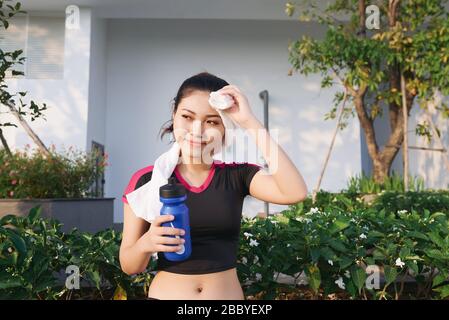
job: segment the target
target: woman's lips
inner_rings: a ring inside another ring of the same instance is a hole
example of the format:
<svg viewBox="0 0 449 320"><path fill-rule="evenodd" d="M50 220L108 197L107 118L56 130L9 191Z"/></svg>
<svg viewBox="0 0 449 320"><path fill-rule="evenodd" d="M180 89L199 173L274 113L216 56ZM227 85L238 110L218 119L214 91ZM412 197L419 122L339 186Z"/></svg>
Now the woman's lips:
<svg viewBox="0 0 449 320"><path fill-rule="evenodd" d="M187 140L190 145L198 146L200 145L204 145L207 143L205 142L201 142L189 140Z"/></svg>

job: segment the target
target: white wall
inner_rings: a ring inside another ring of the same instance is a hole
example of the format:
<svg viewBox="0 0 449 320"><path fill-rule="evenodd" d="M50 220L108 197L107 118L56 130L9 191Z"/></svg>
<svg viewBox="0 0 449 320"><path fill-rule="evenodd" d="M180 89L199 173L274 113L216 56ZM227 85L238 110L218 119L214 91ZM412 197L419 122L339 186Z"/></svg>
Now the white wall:
<svg viewBox="0 0 449 320"><path fill-rule="evenodd" d="M153 164L158 155L168 149L168 145L161 142L157 135L162 124L169 119L171 101L182 82L193 74L206 70L240 87L247 96L257 117L263 122L263 104L259 96L260 91L267 89L270 94L270 129L279 129L280 144L293 160L305 178L310 190L315 186L335 125L333 121L323 122L324 114L329 110L333 94L332 90L320 91L318 77L287 76L290 65L288 61L287 41L297 39L304 33L316 33L317 25L275 21L197 20L124 20L109 20L107 35L107 105L106 142L110 157L110 166L106 174L106 195L116 197L115 210L115 221L121 223L123 208L120 197L133 172L143 167ZM358 122L355 123L339 134L322 187L329 190L337 190L344 186L347 176L359 172L361 166ZM262 211L263 202L254 205ZM244 210L248 209L249 204L245 203Z"/></svg>
<svg viewBox="0 0 449 320"><path fill-rule="evenodd" d="M88 104L89 105L88 112L87 132L86 141L86 149L91 150L92 139L93 140L104 145L106 142L106 134L105 136L107 111L106 106L106 58L107 54L106 49L106 39L107 23L105 19L98 18L96 12L92 10L91 31L90 60L90 66Z"/></svg>
<svg viewBox="0 0 449 320"><path fill-rule="evenodd" d="M87 129L88 107L89 62L90 50L90 24L91 14L90 10L82 8L80 14L80 29L66 29L65 34L64 57L64 79L12 79L8 81L11 91L27 91L28 93L24 100L27 104L31 100L48 105L49 109L44 112L47 121L37 120L29 123L35 132L48 147L54 143L57 149L67 148L73 146L81 150L85 150ZM32 141L20 126L16 128L5 128L5 136L12 147L21 149L27 144L33 145ZM28 28L37 28L31 24ZM46 32L44 29L39 32ZM11 121L15 120L10 116Z"/></svg>

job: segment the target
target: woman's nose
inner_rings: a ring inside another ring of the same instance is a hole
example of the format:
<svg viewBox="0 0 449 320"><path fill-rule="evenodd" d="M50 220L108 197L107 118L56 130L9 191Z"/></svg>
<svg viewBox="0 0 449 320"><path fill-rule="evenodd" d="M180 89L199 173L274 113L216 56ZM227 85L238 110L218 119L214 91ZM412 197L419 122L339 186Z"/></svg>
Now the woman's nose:
<svg viewBox="0 0 449 320"><path fill-rule="evenodd" d="M192 132L195 136L200 137L202 136L202 122L199 120L195 120L193 121Z"/></svg>

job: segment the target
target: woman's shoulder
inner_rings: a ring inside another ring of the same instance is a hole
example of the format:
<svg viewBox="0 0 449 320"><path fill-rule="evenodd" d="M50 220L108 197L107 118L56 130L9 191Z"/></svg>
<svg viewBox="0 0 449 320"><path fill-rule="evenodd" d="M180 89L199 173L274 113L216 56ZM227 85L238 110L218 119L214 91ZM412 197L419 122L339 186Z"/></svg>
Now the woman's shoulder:
<svg viewBox="0 0 449 320"><path fill-rule="evenodd" d="M127 194L135 190L151 180L154 165L150 165L139 169L133 173L125 189L122 200L127 203L125 196Z"/></svg>

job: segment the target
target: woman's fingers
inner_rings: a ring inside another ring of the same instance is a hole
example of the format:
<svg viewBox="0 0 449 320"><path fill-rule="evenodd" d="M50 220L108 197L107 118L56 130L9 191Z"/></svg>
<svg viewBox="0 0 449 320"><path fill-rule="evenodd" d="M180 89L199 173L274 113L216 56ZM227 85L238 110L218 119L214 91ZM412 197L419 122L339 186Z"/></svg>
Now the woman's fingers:
<svg viewBox="0 0 449 320"><path fill-rule="evenodd" d="M171 215L167 215L169 214L165 215L160 215L155 218L152 224L157 227L158 227L163 223L168 222L173 220L175 218Z"/></svg>
<svg viewBox="0 0 449 320"><path fill-rule="evenodd" d="M185 234L184 230L182 229L171 227L159 227L157 228L156 229L156 234L161 236L164 235L170 235L181 236Z"/></svg>
<svg viewBox="0 0 449 320"><path fill-rule="evenodd" d="M182 245L173 246L165 245L157 245L156 248L158 252L176 252L182 249Z"/></svg>
<svg viewBox="0 0 449 320"><path fill-rule="evenodd" d="M179 237L179 238L168 237L158 236L156 239L157 243L160 244L175 244L177 245L182 244L186 241L185 240Z"/></svg>

